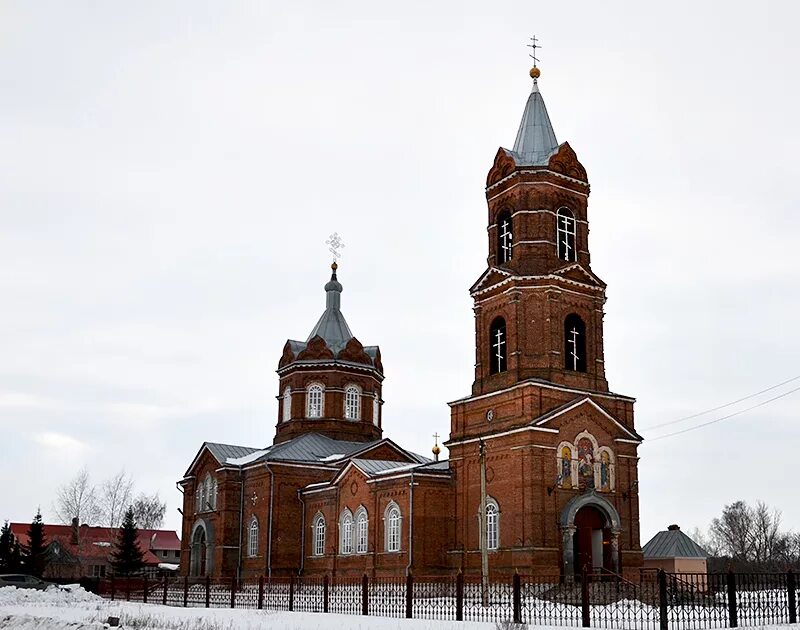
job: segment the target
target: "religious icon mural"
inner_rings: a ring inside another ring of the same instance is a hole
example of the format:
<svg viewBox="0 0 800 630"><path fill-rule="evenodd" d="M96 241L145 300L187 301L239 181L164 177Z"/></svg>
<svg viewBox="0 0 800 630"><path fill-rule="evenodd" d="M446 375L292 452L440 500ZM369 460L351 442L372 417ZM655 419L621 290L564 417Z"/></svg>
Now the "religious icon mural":
<svg viewBox="0 0 800 630"><path fill-rule="evenodd" d="M595 488L594 477L594 458L593 445L591 440L587 438L582 438L577 442L578 456L578 474L580 487L590 489Z"/></svg>
<svg viewBox="0 0 800 630"><path fill-rule="evenodd" d="M610 458L610 454L606 451L601 452L600 481L601 491L611 491Z"/></svg>
<svg viewBox="0 0 800 630"><path fill-rule="evenodd" d="M561 460L560 479L562 488L572 488L572 471L571 467L572 457L571 449L567 446L564 446L561 453Z"/></svg>

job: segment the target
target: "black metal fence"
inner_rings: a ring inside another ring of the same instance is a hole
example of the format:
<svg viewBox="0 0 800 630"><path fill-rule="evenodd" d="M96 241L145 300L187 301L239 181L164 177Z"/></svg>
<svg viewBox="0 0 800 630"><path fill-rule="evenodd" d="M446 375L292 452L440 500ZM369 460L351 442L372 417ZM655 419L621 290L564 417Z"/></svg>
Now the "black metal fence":
<svg viewBox="0 0 800 630"><path fill-rule="evenodd" d="M100 582L100 594L111 599L187 607L221 607L381 616L385 617L525 623L535 625L594 627L624 630L707 629L797 623L798 609L794 573L722 574L669 574L662 571L643 574L635 583L617 576L587 574L575 582L538 576L514 575L511 580L493 582L484 587L480 581L459 574L453 577L355 578L259 578L255 579L163 578L157 581L146 577L112 578Z"/></svg>

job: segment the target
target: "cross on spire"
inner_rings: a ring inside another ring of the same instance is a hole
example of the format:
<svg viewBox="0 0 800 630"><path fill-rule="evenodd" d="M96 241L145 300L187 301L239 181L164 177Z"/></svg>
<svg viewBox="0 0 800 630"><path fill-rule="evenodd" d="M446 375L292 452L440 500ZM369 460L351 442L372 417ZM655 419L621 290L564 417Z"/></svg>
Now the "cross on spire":
<svg viewBox="0 0 800 630"><path fill-rule="evenodd" d="M333 256L335 263L341 256L341 251L339 251L345 247L345 245L338 232L334 232L325 243L328 247L329 251Z"/></svg>
<svg viewBox="0 0 800 630"><path fill-rule="evenodd" d="M534 64L534 68L536 67L539 60L536 56L536 49L543 47L538 44L537 37L534 35L530 38L531 44L526 45L533 50L528 56L533 59Z"/></svg>
<svg viewBox="0 0 800 630"><path fill-rule="evenodd" d="M438 446L438 440L439 436L438 432L437 432L433 434L434 440L435 438L435 442Z"/></svg>

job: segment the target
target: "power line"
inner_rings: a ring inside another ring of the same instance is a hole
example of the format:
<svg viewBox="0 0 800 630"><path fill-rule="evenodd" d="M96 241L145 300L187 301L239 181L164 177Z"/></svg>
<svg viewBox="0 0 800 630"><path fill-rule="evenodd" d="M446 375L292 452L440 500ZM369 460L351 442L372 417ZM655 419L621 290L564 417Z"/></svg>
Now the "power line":
<svg viewBox="0 0 800 630"><path fill-rule="evenodd" d="M760 391L719 406L674 420L643 428L642 430L651 430L680 423L718 410L723 409L758 396L792 382L800 379L800 375L794 377Z"/></svg>
<svg viewBox="0 0 800 630"><path fill-rule="evenodd" d="M714 424L722 421L742 414L752 410L789 395L800 390L800 386L772 398L768 399L750 407L704 423L691 427L671 433L648 439L647 442L652 442L685 433Z"/></svg>

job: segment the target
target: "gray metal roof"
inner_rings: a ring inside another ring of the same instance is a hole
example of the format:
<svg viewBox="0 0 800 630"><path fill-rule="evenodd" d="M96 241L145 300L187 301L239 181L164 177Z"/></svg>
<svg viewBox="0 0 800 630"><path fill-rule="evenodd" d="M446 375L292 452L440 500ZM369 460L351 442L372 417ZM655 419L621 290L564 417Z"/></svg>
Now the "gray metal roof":
<svg viewBox="0 0 800 630"><path fill-rule="evenodd" d="M323 460L334 461L345 457L349 454L362 449L376 442L355 442L335 440L317 433L308 433L269 448L267 454L259 461L287 460L296 461L319 462ZM333 458L337 455L341 457Z"/></svg>
<svg viewBox="0 0 800 630"><path fill-rule="evenodd" d="M684 558L707 558L707 552L679 529L669 529L666 531L660 531L648 542L642 547L645 559Z"/></svg>
<svg viewBox="0 0 800 630"><path fill-rule="evenodd" d="M366 473L370 475L398 468L405 468L409 467L409 463L405 462L381 460L361 459L355 458L351 461ZM419 465L417 464L412 464L412 466Z"/></svg>
<svg viewBox="0 0 800 630"><path fill-rule="evenodd" d="M340 309L342 286L338 281L334 270L330 281L325 285L326 297L326 308L322 315L308 337L306 343L316 336L320 336L334 352L340 351L353 336Z"/></svg>
<svg viewBox="0 0 800 630"><path fill-rule="evenodd" d="M536 80L534 79L532 91L527 101L515 142L511 153L518 166L547 165L549 158L558 150L558 143Z"/></svg>
<svg viewBox="0 0 800 630"><path fill-rule="evenodd" d="M255 448L233 445L219 443L205 442L205 445L220 464L225 464L229 458L237 458L244 457L258 450Z"/></svg>

